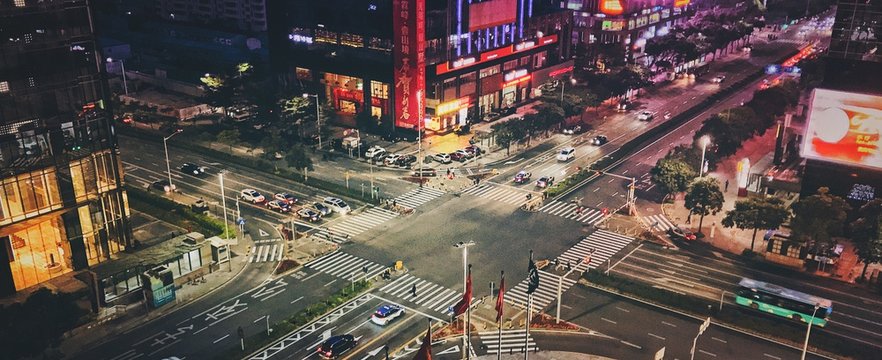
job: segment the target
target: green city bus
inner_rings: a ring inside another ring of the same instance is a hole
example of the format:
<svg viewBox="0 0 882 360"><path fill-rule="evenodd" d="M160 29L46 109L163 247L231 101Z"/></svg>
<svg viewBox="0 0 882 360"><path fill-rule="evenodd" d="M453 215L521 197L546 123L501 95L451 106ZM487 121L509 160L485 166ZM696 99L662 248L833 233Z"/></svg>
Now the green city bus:
<svg viewBox="0 0 882 360"><path fill-rule="evenodd" d="M829 300L764 282L746 278L742 278L736 291L736 303L740 305L771 314L807 323L811 320L813 325L823 327L827 324L828 318L832 311L832 302ZM812 312L816 313L812 321ZM819 307L815 312L815 306Z"/></svg>

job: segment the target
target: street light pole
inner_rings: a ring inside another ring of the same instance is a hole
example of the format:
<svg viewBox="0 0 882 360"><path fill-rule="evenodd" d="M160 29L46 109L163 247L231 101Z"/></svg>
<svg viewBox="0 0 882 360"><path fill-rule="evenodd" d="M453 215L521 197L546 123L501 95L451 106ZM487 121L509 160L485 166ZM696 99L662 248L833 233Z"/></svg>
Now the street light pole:
<svg viewBox="0 0 882 360"><path fill-rule="evenodd" d="M575 270L578 268L579 264L575 265L577 266L570 268L569 271L559 278L557 292L556 320L556 324L560 324L560 314L562 291L562 279L568 276ZM587 256L583 261L586 266L586 270L587 272L591 257L596 249L590 249Z"/></svg>
<svg viewBox="0 0 882 360"><path fill-rule="evenodd" d="M124 65L124 60L120 59L119 60L115 60L109 57L108 56L107 61L108 63L112 63L116 61L118 61L121 65L121 69L122 77L124 85L124 90L125 96L129 94L127 86L127 80L126 73Z"/></svg>
<svg viewBox="0 0 882 360"><path fill-rule="evenodd" d="M222 170L219 173L219 177L221 193L223 213L224 217L224 221L225 239L229 245L229 237L228 226L227 211L225 203L224 184L223 177L227 170Z"/></svg>
<svg viewBox="0 0 882 360"><path fill-rule="evenodd" d="M803 348L801 356L801 360L805 360L807 352L807 348L809 340L810 333L814 319L815 319L816 313L820 306L816 304L814 307L814 310L812 314L811 319L808 324Z"/></svg>
<svg viewBox="0 0 882 360"><path fill-rule="evenodd" d="M563 103L564 91L566 82L565 81L561 81L561 97L560 101L561 103L561 107L563 107ZM575 85L576 83L576 79L572 78L570 78L569 81L572 85Z"/></svg>
<svg viewBox="0 0 882 360"><path fill-rule="evenodd" d="M470 240L466 242L461 241L453 245L456 248L461 248L463 251L463 278L464 292L466 291L467 281L468 264L467 260L468 256L468 247L472 246L476 244L474 241ZM466 349L469 343L466 329L464 327L463 336L463 353L462 357L465 358L470 355L470 351ZM466 305L470 307L470 304Z"/></svg>
<svg viewBox="0 0 882 360"><path fill-rule="evenodd" d="M316 112L317 120L316 118L318 133L318 148L321 149L322 147L321 130L320 107L320 103L319 98L317 94L310 94L304 93L303 98L314 97L316 101Z"/></svg>
<svg viewBox="0 0 882 360"><path fill-rule="evenodd" d="M702 152L701 161L699 165L699 177L702 178L704 174L704 170L705 166L704 167L706 149L710 141L710 138L706 136L701 137Z"/></svg>
<svg viewBox="0 0 882 360"><path fill-rule="evenodd" d="M177 129L175 132L168 136L163 138L163 142L165 154L165 158L167 167L167 172L169 187L172 191L176 190L172 182L172 179L170 171L170 165L167 146L167 141L174 136L183 131L183 129Z"/></svg>

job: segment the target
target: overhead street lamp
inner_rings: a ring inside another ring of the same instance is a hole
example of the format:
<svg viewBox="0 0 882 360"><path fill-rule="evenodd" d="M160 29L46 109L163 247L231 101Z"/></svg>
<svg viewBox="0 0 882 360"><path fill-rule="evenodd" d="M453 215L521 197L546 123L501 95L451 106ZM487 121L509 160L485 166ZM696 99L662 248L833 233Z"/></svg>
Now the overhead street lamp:
<svg viewBox="0 0 882 360"><path fill-rule="evenodd" d="M702 147L702 152L701 161L699 165L699 178L703 177L705 170L705 157L706 149L708 145L710 142L710 137L706 135L700 138L700 142Z"/></svg>
<svg viewBox="0 0 882 360"><path fill-rule="evenodd" d="M807 352L807 348L809 340L810 333L812 326L814 320L817 312L820 307L818 303L814 307L813 313L812 314L811 319L808 323L807 328L804 344L801 356L801 360L805 360Z"/></svg>
<svg viewBox="0 0 882 360"><path fill-rule="evenodd" d="M321 131L320 107L320 105L319 98L317 94L312 94L304 93L303 96L305 98L314 97L316 101L316 116L317 116L316 120L318 132L318 148L320 149L322 148Z"/></svg>
<svg viewBox="0 0 882 360"><path fill-rule="evenodd" d="M565 86L566 82L565 81L561 81L561 98L560 103L561 101L561 108L563 105L563 99ZM576 79L575 79L571 77L569 80L569 82L573 85L575 85L577 83Z"/></svg>
<svg viewBox="0 0 882 360"><path fill-rule="evenodd" d="M126 73L124 65L124 61L125 60L121 59L116 60L110 57L109 56L106 60L108 64L109 63L119 62L121 66L122 80L123 78L125 96L126 95L128 95L127 80Z"/></svg>
<svg viewBox="0 0 882 360"><path fill-rule="evenodd" d="M455 248L459 248L463 250L463 279L464 293L467 289L467 280L468 264L467 260L468 256L468 247L476 245L474 241L470 240L465 242L461 241L453 245ZM463 358L464 358L470 355L470 351L465 348L469 345L468 336L469 331L463 331ZM468 304L469 307L472 304ZM467 319L468 321L468 314Z"/></svg>
<svg viewBox="0 0 882 360"><path fill-rule="evenodd" d="M175 132L168 136L163 138L163 142L165 154L165 158L167 167L167 173L169 185L169 188L173 191L176 189L172 183L172 179L170 171L170 165L167 146L167 141L174 136L182 132L184 129L177 129Z"/></svg>

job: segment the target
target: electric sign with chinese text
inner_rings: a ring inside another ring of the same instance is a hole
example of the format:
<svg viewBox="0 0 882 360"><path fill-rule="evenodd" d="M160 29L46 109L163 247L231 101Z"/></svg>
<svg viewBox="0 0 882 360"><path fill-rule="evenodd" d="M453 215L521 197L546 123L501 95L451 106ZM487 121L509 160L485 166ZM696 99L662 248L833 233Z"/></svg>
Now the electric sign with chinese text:
<svg viewBox="0 0 882 360"><path fill-rule="evenodd" d="M882 154L880 154L880 133L882 133L882 96L871 95L821 89L816 89L813 94L808 117L808 122L802 148L803 157L833 162L882 169Z"/></svg>
<svg viewBox="0 0 882 360"><path fill-rule="evenodd" d="M405 128L416 128L425 114L425 33L425 2L420 0L393 0L393 16L394 46L393 57L394 79L395 113L395 126Z"/></svg>

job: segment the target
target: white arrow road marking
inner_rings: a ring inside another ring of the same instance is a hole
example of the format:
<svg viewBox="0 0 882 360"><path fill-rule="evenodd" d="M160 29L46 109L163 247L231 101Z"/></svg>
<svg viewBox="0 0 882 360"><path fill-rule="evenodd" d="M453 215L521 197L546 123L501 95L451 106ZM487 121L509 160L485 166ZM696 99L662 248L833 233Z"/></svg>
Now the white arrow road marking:
<svg viewBox="0 0 882 360"><path fill-rule="evenodd" d="M452 353L456 353L460 351L458 345L455 345L455 346L437 353L435 354L437 355L448 354Z"/></svg>

